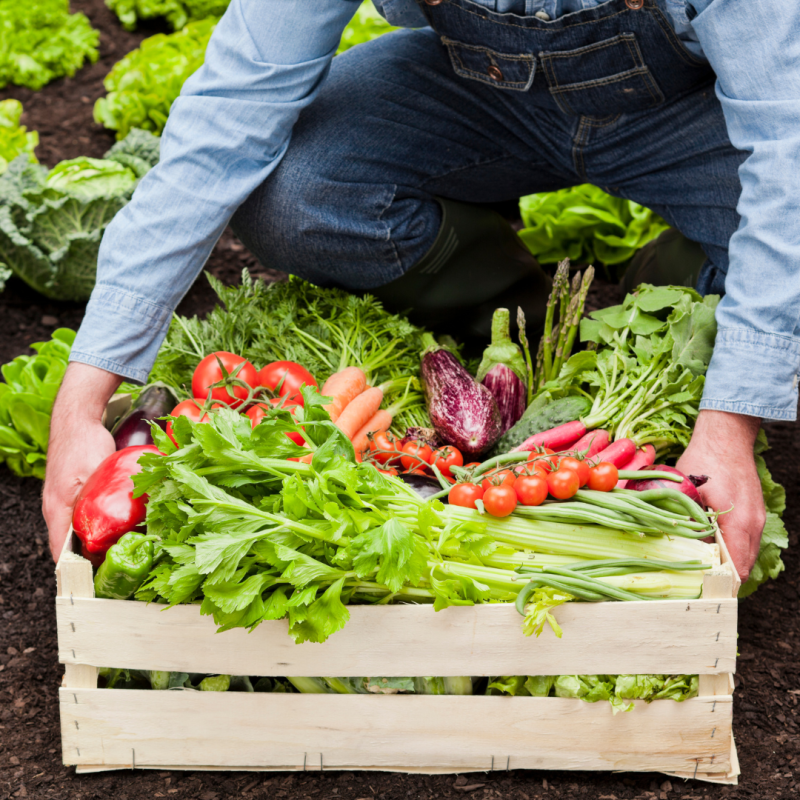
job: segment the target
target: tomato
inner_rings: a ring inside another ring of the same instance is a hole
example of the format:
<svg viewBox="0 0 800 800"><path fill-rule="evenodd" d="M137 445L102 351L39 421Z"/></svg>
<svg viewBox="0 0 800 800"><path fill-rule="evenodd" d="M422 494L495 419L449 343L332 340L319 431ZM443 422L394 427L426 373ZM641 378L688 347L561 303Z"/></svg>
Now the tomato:
<svg viewBox="0 0 800 800"><path fill-rule="evenodd" d="M609 492L615 487L619 479L617 466L609 462L601 462L591 468L588 483L589 489L604 492Z"/></svg>
<svg viewBox="0 0 800 800"><path fill-rule="evenodd" d="M547 475L547 483L550 494L556 499L563 500L568 499L574 496L580 487L580 481L577 473L568 469L559 469Z"/></svg>
<svg viewBox="0 0 800 800"><path fill-rule="evenodd" d="M277 391L279 397L287 397L299 405L303 405L304 401L300 389L302 385L311 386L318 386L314 377L301 365L291 361L277 361L266 365L258 373L261 385L273 391Z"/></svg>
<svg viewBox="0 0 800 800"><path fill-rule="evenodd" d="M181 401L169 414L173 417L185 416L193 422L209 422L209 414L203 410L206 401L198 398ZM171 441L177 446L179 445L172 434L173 425L172 421L167 421L166 432ZM210 409L217 409L225 407L222 403L213 403Z"/></svg>
<svg viewBox="0 0 800 800"><path fill-rule="evenodd" d="M421 465L420 460L426 464L430 463L433 452L430 446L418 441L411 441L402 446L402 452L408 454L401 458L402 465L407 469L414 469Z"/></svg>
<svg viewBox="0 0 800 800"><path fill-rule="evenodd" d="M571 470L578 474L581 488L586 486L589 480L590 468L586 461L569 456L567 456L560 459L559 464L559 469L563 468Z"/></svg>
<svg viewBox="0 0 800 800"><path fill-rule="evenodd" d="M514 488L520 503L527 506L537 506L544 502L547 497L548 491L548 484L546 479L541 474L535 475L524 475L518 478L514 484Z"/></svg>
<svg viewBox="0 0 800 800"><path fill-rule="evenodd" d="M497 485L508 485L513 486L517 476L513 470L506 469L496 473L487 478L482 479L481 482L482 487L487 491L490 486Z"/></svg>
<svg viewBox="0 0 800 800"><path fill-rule="evenodd" d="M390 468L386 469L378 468L378 470L381 474L393 476L397 476L398 475L398 471L394 468Z"/></svg>
<svg viewBox="0 0 800 800"><path fill-rule="evenodd" d="M464 465L463 465L465 469L472 469L479 466L481 462L470 462Z"/></svg>
<svg viewBox="0 0 800 800"><path fill-rule="evenodd" d="M372 458L379 463L384 464L391 459L395 457L391 452L383 452L379 453L375 451L394 451L398 449L396 438L389 431L374 434L370 446L370 451L374 454Z"/></svg>
<svg viewBox="0 0 800 800"><path fill-rule="evenodd" d="M458 483L450 489L448 496L448 502L452 505L469 508L477 508L475 501L484 497L484 490L481 486L471 483Z"/></svg>
<svg viewBox="0 0 800 800"><path fill-rule="evenodd" d="M498 486L491 486L486 490L482 499L487 513L495 517L505 517L511 514L518 504L518 499L514 486L506 483Z"/></svg>
<svg viewBox="0 0 800 800"><path fill-rule="evenodd" d="M437 449L434 453L430 463L436 466L445 477L451 477L450 467L459 467L463 465L463 456L457 448L447 445Z"/></svg>
<svg viewBox="0 0 800 800"><path fill-rule="evenodd" d="M290 411L293 419L295 415L294 409L298 408L298 404L284 398L272 398L267 403L259 403L249 408L246 414L251 421L251 427L254 428L260 423L267 414L271 407L276 408L284 408ZM299 432L293 431L288 431L284 434L292 441L301 446L305 445L305 440Z"/></svg>
<svg viewBox="0 0 800 800"><path fill-rule="evenodd" d="M195 369L192 379L192 393L195 398L207 398L210 391L212 399L227 404L232 408L238 407L248 396L251 388L256 388L260 386L259 374L251 363L240 356L224 351L220 351L211 354L202 359Z"/></svg>
<svg viewBox="0 0 800 800"><path fill-rule="evenodd" d="M528 457L528 462L533 462L534 466L543 472L548 473L555 469L557 465L557 459L547 457L554 454L554 451L545 447L540 450L532 451Z"/></svg>

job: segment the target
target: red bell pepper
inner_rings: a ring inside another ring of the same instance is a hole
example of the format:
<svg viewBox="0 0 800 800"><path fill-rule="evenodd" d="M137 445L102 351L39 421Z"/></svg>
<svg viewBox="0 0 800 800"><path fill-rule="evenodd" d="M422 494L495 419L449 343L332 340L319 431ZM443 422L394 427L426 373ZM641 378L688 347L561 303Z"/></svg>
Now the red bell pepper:
<svg viewBox="0 0 800 800"><path fill-rule="evenodd" d="M143 453L160 453L154 445L142 445L123 448L107 457L89 478L81 491L73 511L73 528L81 542L84 555L94 563L102 559L109 548L116 543L121 536L140 527L145 520L147 496L133 498L134 485L131 477L141 471L138 461Z"/></svg>

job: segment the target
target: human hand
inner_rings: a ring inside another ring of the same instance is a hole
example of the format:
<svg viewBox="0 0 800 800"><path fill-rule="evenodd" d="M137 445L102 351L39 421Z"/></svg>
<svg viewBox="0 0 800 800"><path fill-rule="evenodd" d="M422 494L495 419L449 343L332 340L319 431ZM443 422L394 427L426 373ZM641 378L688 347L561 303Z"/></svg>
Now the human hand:
<svg viewBox="0 0 800 800"><path fill-rule="evenodd" d="M709 475L709 481L698 490L705 504L718 511L733 509L718 518L723 537L741 580L746 581L758 555L761 536L766 519L766 514L761 486L756 468L753 449L760 425L760 418L712 410L704 410L699 413L697 423L689 446L677 464L677 468L686 475Z"/></svg>
<svg viewBox="0 0 800 800"><path fill-rule="evenodd" d="M102 460L115 451L114 439L101 421L106 404L120 383L122 378L95 367L73 362L68 368L53 409L47 457L46 476L43 493L43 514L48 527L52 558L57 561L70 528L73 507L84 484Z"/></svg>

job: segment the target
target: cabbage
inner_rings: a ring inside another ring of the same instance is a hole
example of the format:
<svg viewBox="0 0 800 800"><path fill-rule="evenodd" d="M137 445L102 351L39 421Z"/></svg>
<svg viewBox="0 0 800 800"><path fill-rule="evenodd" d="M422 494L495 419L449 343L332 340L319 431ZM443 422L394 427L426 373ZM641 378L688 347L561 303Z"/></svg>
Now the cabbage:
<svg viewBox="0 0 800 800"><path fill-rule="evenodd" d="M17 156L0 179L0 290L10 274L15 274L37 291L52 299L86 301L95 283L97 255L103 232L113 217L129 200L138 181L158 160L159 139L144 131L134 131L123 141L113 146L104 159L80 158L62 162L49 172L43 166L29 163L27 153Z"/></svg>

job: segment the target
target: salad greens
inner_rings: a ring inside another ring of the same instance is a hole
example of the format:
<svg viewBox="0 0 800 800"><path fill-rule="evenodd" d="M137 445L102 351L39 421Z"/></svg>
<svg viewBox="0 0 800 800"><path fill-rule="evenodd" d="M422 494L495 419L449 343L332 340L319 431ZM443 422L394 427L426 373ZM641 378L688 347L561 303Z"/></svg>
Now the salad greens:
<svg viewBox="0 0 800 800"><path fill-rule="evenodd" d="M520 198L519 205L524 226L519 235L540 263L556 263L566 258L579 263L619 264L631 258L636 251L669 227L667 223L652 211L632 201L613 197L595 186L586 184L554 192L535 194Z"/></svg>
<svg viewBox="0 0 800 800"><path fill-rule="evenodd" d="M66 328L55 330L50 341L30 345L37 355L19 356L0 368L5 383L0 383L0 460L5 462L14 474L24 477L31 476L44 479L51 413L55 398L66 370L68 358L76 332Z"/></svg>
<svg viewBox="0 0 800 800"><path fill-rule="evenodd" d="M218 18L223 15L231 0L105 0L107 6L115 13L126 30L135 30L139 20L164 18L174 31L182 29L187 23L212 17Z"/></svg>
<svg viewBox="0 0 800 800"><path fill-rule="evenodd" d="M593 312L580 325L581 340L594 348L578 352L565 363L557 377L545 384L542 390L553 395L585 394L593 400L592 408L583 420L588 429L603 427L613 431L616 439L630 438L640 446L651 442L661 456L680 451L688 445L702 394L705 373L711 358L716 331L714 312L720 297L713 295L702 298L693 290L683 287L657 287L643 284L620 305Z"/></svg>
<svg viewBox="0 0 800 800"><path fill-rule="evenodd" d="M39 139L37 131L27 132L26 127L18 125L23 111L22 105L18 100L12 99L0 101L0 176L6 171L9 162L21 154L26 153L30 161L34 163L38 160L34 156L34 150L38 144Z"/></svg>
<svg viewBox="0 0 800 800"><path fill-rule="evenodd" d="M66 76L71 77L88 61L95 63L98 58L99 33L93 28L85 15L81 13L69 14L69 0L0 0L0 89L11 83L38 91L54 79Z"/></svg>
<svg viewBox="0 0 800 800"><path fill-rule="evenodd" d="M143 471L134 477L135 495L148 494L147 531L162 540L155 545L159 561L135 595L140 600L172 604L200 603L201 614L212 615L220 631L238 627L253 629L265 620L289 618L289 632L296 642L324 640L347 624L349 603L432 602L435 609L486 602L513 602L525 585L519 574L536 581L526 568L535 549L541 572L581 586L601 587L614 599L693 598L700 594L703 563L711 563L711 546L695 539L610 529L606 526L483 517L473 510L424 501L403 482L383 475L368 463L356 463L351 442L331 422L319 394L306 386L298 423L286 409L276 409L255 428L236 412L221 408L204 424L177 417L171 432L181 447L176 447L155 423L152 437L161 452L142 456ZM670 562L648 564L644 572L618 568L618 562L586 562L583 579L560 567L589 559L620 558L649 558ZM283 434L301 429L314 454L310 463L290 460L306 453ZM541 588L532 598L532 605L549 602Z"/></svg>
<svg viewBox="0 0 800 800"><path fill-rule="evenodd" d="M158 34L143 41L139 48L131 51L113 67L104 80L104 86L108 94L96 101L94 109L95 121L116 132L117 139L124 139L133 128L140 128L160 135L164 127L172 104L179 94L184 83L203 63L209 39L218 21L215 16L188 24L173 34Z"/></svg>
<svg viewBox="0 0 800 800"><path fill-rule="evenodd" d="M268 286L261 279L253 280L245 269L240 286L225 286L210 275L206 275L221 303L202 320L175 315L149 378L176 387L190 387L192 373L198 362L209 353L222 350L242 355L259 368L272 361L289 360L302 364L322 384L331 374L351 365L365 370L369 384L382 386L387 405L396 406L395 424L398 429L409 427L431 427L418 377L424 330L413 325L406 318L386 312L372 296L355 296L337 289L322 289L295 278Z"/></svg>
<svg viewBox="0 0 800 800"><path fill-rule="evenodd" d="M104 230L113 217L129 200L138 181L158 160L159 139L144 131L135 131L107 152L104 159L79 158L62 162L51 170L30 162L27 154L16 156L0 179L0 290L12 272L45 296L61 300L87 300L95 283L97 254Z"/></svg>

